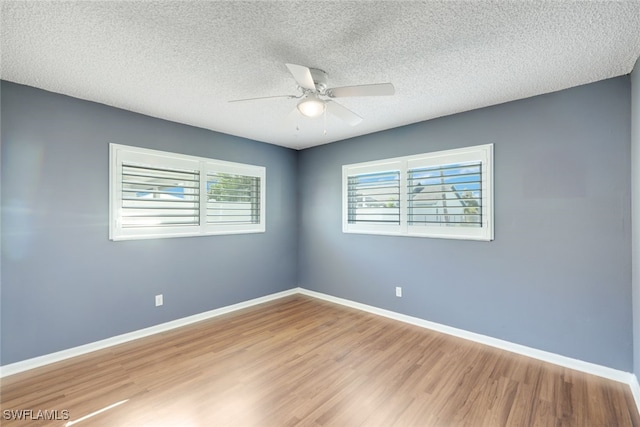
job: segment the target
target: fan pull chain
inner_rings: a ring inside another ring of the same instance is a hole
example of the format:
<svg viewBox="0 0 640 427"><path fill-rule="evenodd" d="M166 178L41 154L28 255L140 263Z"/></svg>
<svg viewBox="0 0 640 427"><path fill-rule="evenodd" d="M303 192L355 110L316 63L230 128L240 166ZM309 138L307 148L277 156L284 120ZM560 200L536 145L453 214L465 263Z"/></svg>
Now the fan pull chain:
<svg viewBox="0 0 640 427"><path fill-rule="evenodd" d="M323 113L324 129L323 135L327 136L325 135L327 135L326 117L327 117L326 110L326 106Z"/></svg>

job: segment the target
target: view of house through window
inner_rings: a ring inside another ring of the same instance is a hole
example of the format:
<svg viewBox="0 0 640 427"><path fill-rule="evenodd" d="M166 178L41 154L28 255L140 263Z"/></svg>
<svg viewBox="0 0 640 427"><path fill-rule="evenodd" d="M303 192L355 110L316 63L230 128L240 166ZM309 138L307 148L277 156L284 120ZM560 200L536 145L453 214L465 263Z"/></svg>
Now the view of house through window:
<svg viewBox="0 0 640 427"><path fill-rule="evenodd" d="M343 166L343 231L349 233L384 234L480 240L493 240L493 144L484 145Z"/></svg>
<svg viewBox="0 0 640 427"><path fill-rule="evenodd" d="M348 185L349 197L348 222L352 224L357 223L400 224L400 176L399 171L385 171L387 172L372 173L350 176L348 179Z"/></svg>
<svg viewBox="0 0 640 427"><path fill-rule="evenodd" d="M471 162L428 167L408 170L408 188L408 225L457 226L482 227L482 164L478 162Z"/></svg>

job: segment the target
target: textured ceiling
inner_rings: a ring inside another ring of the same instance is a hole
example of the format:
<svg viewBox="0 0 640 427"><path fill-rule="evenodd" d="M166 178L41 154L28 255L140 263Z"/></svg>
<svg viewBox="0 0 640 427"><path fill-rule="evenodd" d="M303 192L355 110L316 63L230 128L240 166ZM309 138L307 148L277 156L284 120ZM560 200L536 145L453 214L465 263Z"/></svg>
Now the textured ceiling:
<svg viewBox="0 0 640 427"><path fill-rule="evenodd" d="M1 1L0 78L173 121L274 144L299 149L486 106L537 95L630 73L640 53L640 1L601 2L535 1L486 2L428 1L253 2L183 1ZM285 62L324 69L329 75L329 87L392 81L397 91L393 97L340 98L339 102L365 119L354 128L329 115L311 120L292 114L297 100L282 98L230 104L233 99L298 93Z"/></svg>

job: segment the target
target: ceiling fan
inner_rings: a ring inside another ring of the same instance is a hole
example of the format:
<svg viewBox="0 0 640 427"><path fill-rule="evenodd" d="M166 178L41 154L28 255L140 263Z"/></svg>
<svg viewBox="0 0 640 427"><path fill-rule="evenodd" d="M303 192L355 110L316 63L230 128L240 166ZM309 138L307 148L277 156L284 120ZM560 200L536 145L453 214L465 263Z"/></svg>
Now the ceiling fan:
<svg viewBox="0 0 640 427"><path fill-rule="evenodd" d="M394 95L395 91L393 84L389 83L371 84L330 88L327 84L328 77L326 72L319 69L289 63L285 64L297 83L301 95L283 95L233 100L228 102L240 102L276 98L301 99L297 104L297 111L307 117L317 117L326 112L332 114L354 127L362 121L362 117L338 103L333 101L332 98L367 96L385 96Z"/></svg>

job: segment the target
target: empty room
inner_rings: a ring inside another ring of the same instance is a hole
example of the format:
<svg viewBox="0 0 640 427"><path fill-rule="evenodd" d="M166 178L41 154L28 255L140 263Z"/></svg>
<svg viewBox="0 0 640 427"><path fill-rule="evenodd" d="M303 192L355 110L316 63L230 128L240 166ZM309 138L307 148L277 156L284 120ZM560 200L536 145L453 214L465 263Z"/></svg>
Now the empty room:
<svg viewBox="0 0 640 427"><path fill-rule="evenodd" d="M1 1L0 8L0 424L8 426L427 426L640 426L640 1L415 1Z"/></svg>

